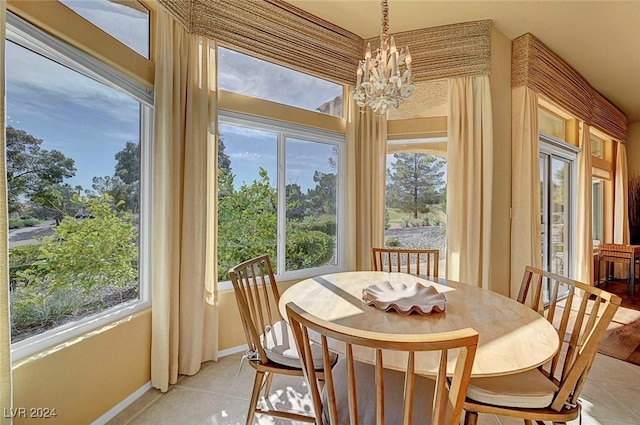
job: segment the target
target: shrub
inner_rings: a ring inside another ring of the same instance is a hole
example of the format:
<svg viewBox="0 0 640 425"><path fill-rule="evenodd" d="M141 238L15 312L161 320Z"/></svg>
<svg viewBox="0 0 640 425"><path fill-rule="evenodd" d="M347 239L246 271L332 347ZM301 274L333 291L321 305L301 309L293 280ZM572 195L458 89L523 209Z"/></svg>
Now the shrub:
<svg viewBox="0 0 640 425"><path fill-rule="evenodd" d="M332 236L320 231L311 231L292 228L287 234L286 253L286 270L295 270L320 266L325 264L330 260L333 255L334 238Z"/></svg>
<svg viewBox="0 0 640 425"><path fill-rule="evenodd" d="M10 219L9 222L9 229L17 229L27 227L33 227L38 225L43 221L36 219L30 218L28 219L21 218L17 219Z"/></svg>
<svg viewBox="0 0 640 425"><path fill-rule="evenodd" d="M388 247L398 247L401 245L400 241L396 238L389 238L388 240L387 238L385 245Z"/></svg>

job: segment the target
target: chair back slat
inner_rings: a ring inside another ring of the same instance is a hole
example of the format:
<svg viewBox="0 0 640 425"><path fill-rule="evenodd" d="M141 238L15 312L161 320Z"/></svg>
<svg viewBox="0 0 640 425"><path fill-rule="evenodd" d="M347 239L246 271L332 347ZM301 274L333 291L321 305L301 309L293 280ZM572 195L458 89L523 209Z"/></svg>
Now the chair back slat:
<svg viewBox="0 0 640 425"><path fill-rule="evenodd" d="M373 264L374 271L398 272L408 273L418 276L424 276L437 278L439 274L439 251L435 249L407 249L385 248L372 248Z"/></svg>
<svg viewBox="0 0 640 425"><path fill-rule="evenodd" d="M620 297L597 288L556 274L527 266L523 283L534 281L538 277L540 282L546 281L549 285L549 301L542 313L558 332L561 348L548 364L541 366L545 374L555 381L559 388L550 408L559 411L566 405L575 405L585 384L599 345L621 301ZM524 292L522 287L520 293Z"/></svg>
<svg viewBox="0 0 640 425"><path fill-rule="evenodd" d="M293 303L288 303L286 307L287 314L303 364L303 371L308 381L317 424L323 424L323 414L330 417L330 423L337 424L340 419L349 420L349 425L362 425L363 418L358 401L359 393L363 392L376 401L375 425L384 425L389 415L401 414L403 418L395 423L409 425L417 422L438 425L450 425L459 423L470 378L478 340L478 333L470 328L439 334L406 334L398 335L357 330L326 321L312 315ZM417 405L422 405L426 402L418 391L415 370L417 353L433 350L439 358L432 408L425 411L431 414L431 419L414 417ZM385 359L387 355L404 355L407 360L403 379L401 405L388 405L385 388L391 383L385 381ZM354 352L362 353L362 350L371 350L374 385L359 385L357 370L360 364L355 358ZM330 346L341 346L345 355L343 361L346 366L345 383L338 383L328 360ZM314 336L314 341L323 344L324 386L318 384L313 362L309 355L311 342L310 331ZM449 351L455 351L457 355L455 371L449 385L446 376ZM336 392L337 387L346 388L347 394L346 412L340 413L337 408L341 395ZM375 397L371 394L375 389ZM322 391L326 393L323 398Z"/></svg>
<svg viewBox="0 0 640 425"><path fill-rule="evenodd" d="M244 328L249 350L257 352L261 362L265 363L267 359L263 345L267 342L260 340L261 335L272 338L274 344L278 344L276 332L267 332L280 318L277 308L279 300L279 292L270 260L268 255L263 255L238 264L229 270L229 274L234 290Z"/></svg>

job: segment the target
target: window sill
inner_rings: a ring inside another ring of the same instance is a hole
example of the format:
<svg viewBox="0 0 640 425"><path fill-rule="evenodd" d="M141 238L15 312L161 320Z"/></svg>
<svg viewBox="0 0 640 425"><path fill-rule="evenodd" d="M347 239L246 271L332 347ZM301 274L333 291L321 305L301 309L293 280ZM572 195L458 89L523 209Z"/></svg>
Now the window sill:
<svg viewBox="0 0 640 425"><path fill-rule="evenodd" d="M12 362L14 363L34 354L48 350L52 350L57 351L57 346L68 345L66 342L74 338L80 338L84 335L92 334L106 325L117 324L117 322L125 318L152 306L150 301L133 300L113 307L102 312L56 328L15 343L11 345L12 355Z"/></svg>

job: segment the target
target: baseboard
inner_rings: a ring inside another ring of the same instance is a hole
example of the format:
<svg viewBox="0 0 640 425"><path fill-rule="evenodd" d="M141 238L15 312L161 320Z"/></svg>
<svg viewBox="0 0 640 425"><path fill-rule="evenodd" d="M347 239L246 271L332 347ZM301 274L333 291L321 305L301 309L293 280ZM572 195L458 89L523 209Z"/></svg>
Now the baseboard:
<svg viewBox="0 0 640 425"><path fill-rule="evenodd" d="M116 416L134 402L145 393L152 388L150 381L144 385L119 403L93 422L92 425L104 425ZM232 347L218 352L219 357L223 357L246 351L248 347L245 343L244 345Z"/></svg>
<svg viewBox="0 0 640 425"><path fill-rule="evenodd" d="M246 344L234 347L219 351L218 354L219 357L223 357L234 354L239 353L244 353L248 348L247 344Z"/></svg>
<svg viewBox="0 0 640 425"><path fill-rule="evenodd" d="M149 381L141 387L108 411L100 417L93 422L92 421L92 425L104 425L125 409L134 402L145 393L152 388L151 381Z"/></svg>

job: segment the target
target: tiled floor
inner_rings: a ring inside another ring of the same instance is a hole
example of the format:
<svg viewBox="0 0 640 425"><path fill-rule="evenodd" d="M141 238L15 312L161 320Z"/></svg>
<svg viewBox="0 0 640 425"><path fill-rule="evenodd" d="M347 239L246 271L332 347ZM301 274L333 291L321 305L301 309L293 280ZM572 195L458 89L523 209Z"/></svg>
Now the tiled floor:
<svg viewBox="0 0 640 425"><path fill-rule="evenodd" d="M174 425L223 425L244 425L254 373L252 368L245 364L239 377L236 377L240 354L221 358L218 362L207 362L197 375L181 378L165 395L154 389L149 391L111 421L109 425L169 424ZM613 425L640 424L640 366L635 365L598 354L590 375L590 379L582 394L583 414L582 425ZM272 403L288 400L289 406L310 409L310 400L306 397L305 382L300 379L288 379L277 377L274 381ZM506 418L480 415L479 425L500 425L523 424L518 421ZM269 417L260 417L256 424L271 424L294 425L288 421L275 421ZM576 419L571 425L580 424Z"/></svg>

